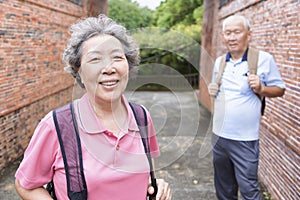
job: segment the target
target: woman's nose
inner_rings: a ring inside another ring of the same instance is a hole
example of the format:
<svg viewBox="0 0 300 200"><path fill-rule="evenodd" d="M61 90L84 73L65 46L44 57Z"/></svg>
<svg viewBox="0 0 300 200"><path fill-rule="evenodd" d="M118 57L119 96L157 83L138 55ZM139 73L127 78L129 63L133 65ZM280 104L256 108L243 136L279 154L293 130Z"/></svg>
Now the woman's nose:
<svg viewBox="0 0 300 200"><path fill-rule="evenodd" d="M105 74L111 74L116 72L116 70L114 66L114 61L110 59L105 59L106 61L102 64L104 64L104 68L102 69L102 73Z"/></svg>

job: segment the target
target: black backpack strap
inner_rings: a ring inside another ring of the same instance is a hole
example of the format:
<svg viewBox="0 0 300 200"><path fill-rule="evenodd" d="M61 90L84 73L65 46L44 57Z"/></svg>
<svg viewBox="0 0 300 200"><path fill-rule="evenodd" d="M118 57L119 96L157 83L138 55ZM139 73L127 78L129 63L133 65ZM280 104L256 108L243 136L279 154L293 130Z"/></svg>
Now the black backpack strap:
<svg viewBox="0 0 300 200"><path fill-rule="evenodd" d="M53 111L53 117L56 129L57 134L59 141L65 168L67 185L68 196L70 200L87 200L87 188L83 170L82 156L82 152L79 134L77 123L73 108L73 103L70 104L57 109Z"/></svg>
<svg viewBox="0 0 300 200"><path fill-rule="evenodd" d="M46 189L52 198L53 200L57 200L56 193L55 195L54 183L52 179L51 182L50 182L46 185Z"/></svg>
<svg viewBox="0 0 300 200"><path fill-rule="evenodd" d="M149 164L150 168L151 184L154 189L154 193L151 195L149 195L149 199L155 199L157 192L158 188L157 187L156 180L153 167L152 159L150 154L150 150L148 136L148 128L147 115L145 109L141 106L137 104L130 102L129 103L129 104L134 114L135 119L139 128L140 133L143 145L144 145L145 152L148 159Z"/></svg>

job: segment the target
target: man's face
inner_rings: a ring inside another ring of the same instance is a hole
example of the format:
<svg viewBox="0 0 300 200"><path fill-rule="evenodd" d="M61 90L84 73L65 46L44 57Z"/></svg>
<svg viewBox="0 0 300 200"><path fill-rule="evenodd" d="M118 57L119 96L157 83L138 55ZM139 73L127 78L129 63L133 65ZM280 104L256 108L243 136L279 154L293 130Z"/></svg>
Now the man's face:
<svg viewBox="0 0 300 200"><path fill-rule="evenodd" d="M236 54L242 56L245 51L247 48L251 37L251 33L245 25L242 20L237 19L233 20L235 19L229 21L229 22L225 24L223 32L223 39L226 46L228 50L231 54Z"/></svg>

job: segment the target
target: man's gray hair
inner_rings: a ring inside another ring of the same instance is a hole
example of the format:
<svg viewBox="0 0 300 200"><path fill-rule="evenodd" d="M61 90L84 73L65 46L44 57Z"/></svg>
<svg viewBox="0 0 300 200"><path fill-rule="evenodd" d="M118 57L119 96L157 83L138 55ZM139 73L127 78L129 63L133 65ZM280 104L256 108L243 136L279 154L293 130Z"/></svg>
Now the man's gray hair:
<svg viewBox="0 0 300 200"><path fill-rule="evenodd" d="M71 37L63 55L63 60L66 64L65 70L73 75L73 77L77 79L78 83L83 87L80 77L78 73L81 64L82 50L82 44L88 39L98 35L110 35L114 37L120 41L123 47L125 54L127 60L129 65L129 71L135 71L140 62L139 49L137 44L133 38L127 32L126 28L122 25L118 24L110 18L102 14L97 17L89 17L78 22L74 24L70 27Z"/></svg>
<svg viewBox="0 0 300 200"><path fill-rule="evenodd" d="M233 21L237 20L241 20L243 23L246 29L249 31L251 28L249 21L247 18L241 15L234 15L227 17L223 22L222 30L224 33L225 29L225 25Z"/></svg>

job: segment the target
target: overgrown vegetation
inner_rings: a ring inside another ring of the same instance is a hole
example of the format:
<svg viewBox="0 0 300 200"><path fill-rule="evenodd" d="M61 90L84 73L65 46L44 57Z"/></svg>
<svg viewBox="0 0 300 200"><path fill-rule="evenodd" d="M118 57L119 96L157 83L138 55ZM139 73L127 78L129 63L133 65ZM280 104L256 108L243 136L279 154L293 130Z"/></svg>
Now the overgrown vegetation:
<svg viewBox="0 0 300 200"><path fill-rule="evenodd" d="M151 10L145 7L140 7L137 3L130 0L109 0L109 16L113 19L122 24L128 29L139 43L141 55L141 63L139 70L139 75L146 75L165 74L171 75L175 73L183 75L188 74L193 74L198 73L198 69L200 54L200 49L203 9L203 0L166 0L154 11ZM151 90L160 89L166 89L165 87L156 85L151 86L151 84L143 87ZM158 64L168 67L140 67L143 65L147 65L148 64Z"/></svg>
<svg viewBox="0 0 300 200"><path fill-rule="evenodd" d="M128 29L131 30L146 27L158 27L167 30L177 31L182 33L190 37L200 43L201 41L202 20L203 16L203 0L164 0L158 8L154 12L146 7L140 7L137 3L130 0L109 0L109 16L113 19L122 24Z"/></svg>
<svg viewBox="0 0 300 200"><path fill-rule="evenodd" d="M163 28L180 32L185 34L190 37L199 42L201 41L202 20L203 14L203 0L166 0L159 6L154 14L153 25Z"/></svg>
<svg viewBox="0 0 300 200"><path fill-rule="evenodd" d="M134 2L130 0L109 0L108 2L109 6L108 13L109 17L113 19L119 23L123 25L129 30L131 30L143 27L147 27L151 24L153 17L154 11L151 10L145 7L139 7L138 3Z"/></svg>
<svg viewBox="0 0 300 200"><path fill-rule="evenodd" d="M264 200L273 200L273 199L267 190L267 189L264 184L260 182L261 192L262 190L262 195Z"/></svg>

